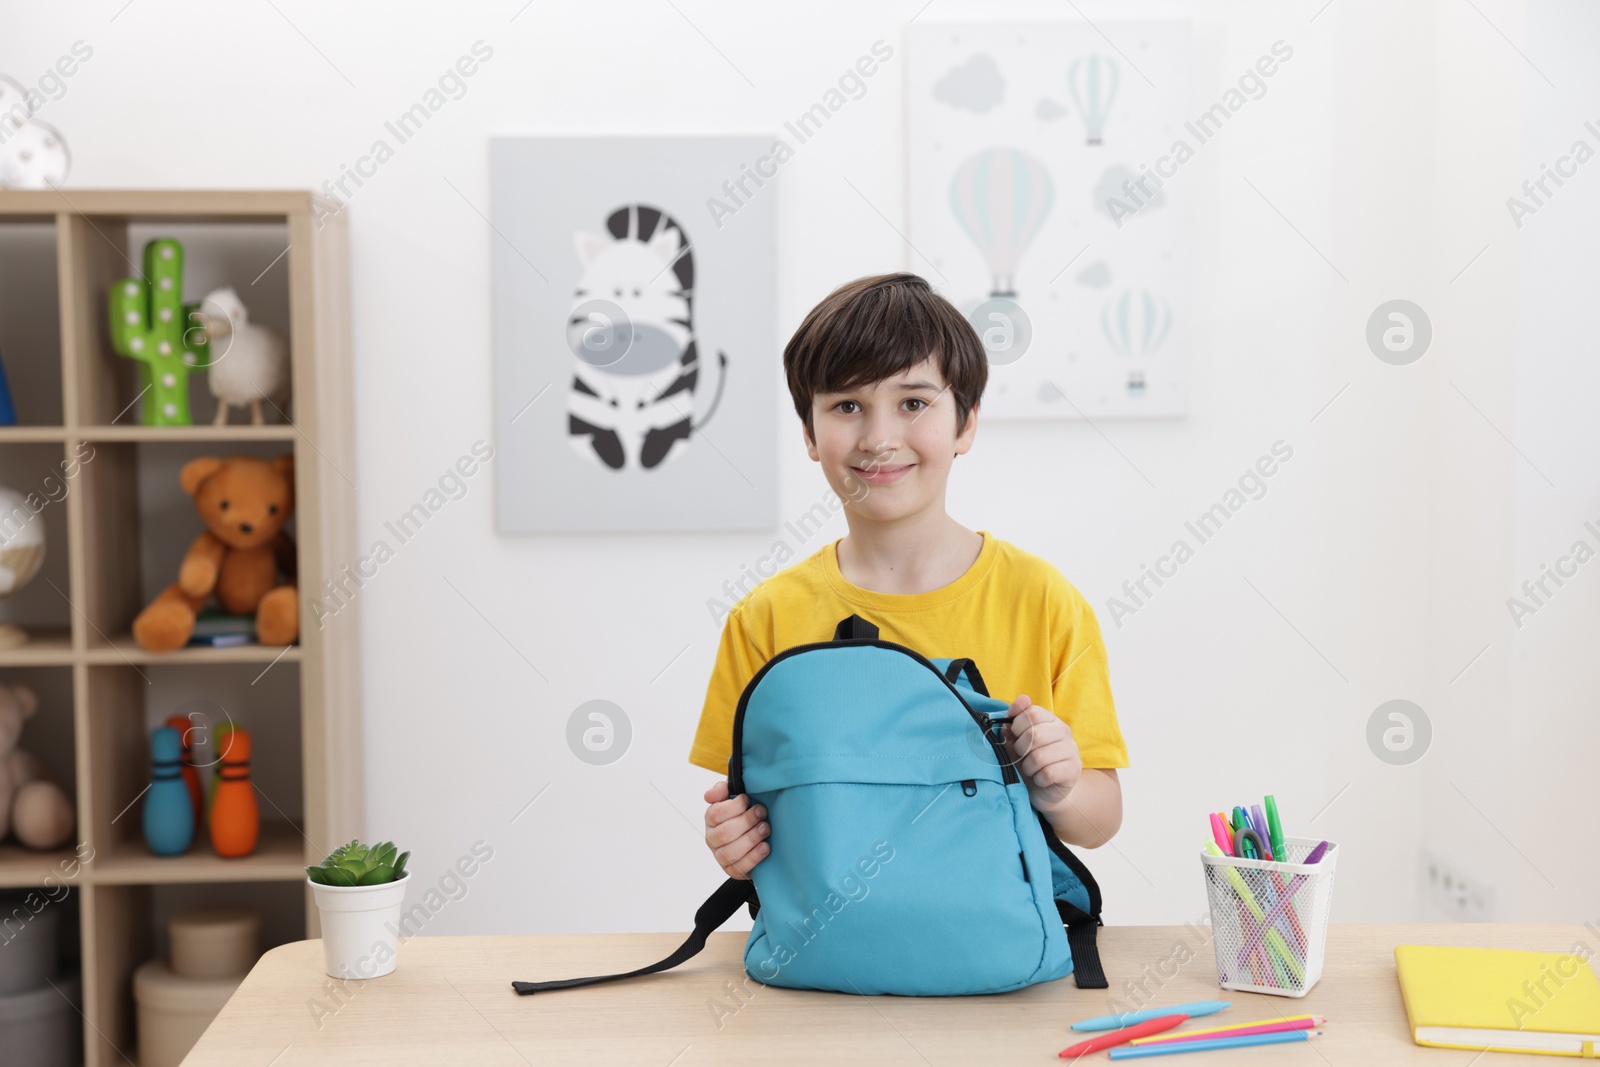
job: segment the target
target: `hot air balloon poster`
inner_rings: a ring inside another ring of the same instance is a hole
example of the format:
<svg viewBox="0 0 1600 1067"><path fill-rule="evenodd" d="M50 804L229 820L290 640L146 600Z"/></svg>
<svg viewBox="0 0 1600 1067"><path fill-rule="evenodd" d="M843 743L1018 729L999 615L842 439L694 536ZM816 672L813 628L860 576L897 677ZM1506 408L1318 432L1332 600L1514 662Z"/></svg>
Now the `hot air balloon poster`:
<svg viewBox="0 0 1600 1067"><path fill-rule="evenodd" d="M981 409L988 419L1061 419L1184 415L1187 409L1190 172L1158 182L1151 169L1181 137L1189 103L1198 98L1190 84L1191 28L1185 19L1147 19L1097 23L914 23L909 30L910 263L970 318L989 350L990 376Z"/></svg>
<svg viewBox="0 0 1600 1067"><path fill-rule="evenodd" d="M497 527L503 533L765 530L778 527L777 438L772 431L780 362L776 327L776 192L769 188L724 204L726 213L708 214L708 197L773 149L772 137L520 137L491 139L491 228L495 373Z"/></svg>

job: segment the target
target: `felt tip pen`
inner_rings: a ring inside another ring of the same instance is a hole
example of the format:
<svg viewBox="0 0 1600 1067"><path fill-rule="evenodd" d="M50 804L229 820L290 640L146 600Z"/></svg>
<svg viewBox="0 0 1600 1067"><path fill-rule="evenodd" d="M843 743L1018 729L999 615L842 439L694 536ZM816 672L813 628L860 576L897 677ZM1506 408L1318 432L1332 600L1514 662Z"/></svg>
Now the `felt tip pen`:
<svg viewBox="0 0 1600 1067"><path fill-rule="evenodd" d="M1127 1027L1106 1032L1068 1047L1059 1053L1058 1057L1072 1059L1127 1043L1139 1038L1161 1033L1173 1029L1189 1019L1188 1015L1180 1013L1159 1017Z"/></svg>
<svg viewBox="0 0 1600 1067"><path fill-rule="evenodd" d="M1111 1030L1165 1016L1180 1014L1197 1017L1211 1014L1232 1006L1230 1001L1203 1001L1098 1017L1071 1024L1071 1029L1081 1031Z"/></svg>
<svg viewBox="0 0 1600 1067"><path fill-rule="evenodd" d="M1223 851L1231 855L1232 851L1231 835L1226 828L1226 822L1219 813L1211 813L1210 818L1213 835L1216 842Z"/></svg>
<svg viewBox="0 0 1600 1067"><path fill-rule="evenodd" d="M1282 859L1281 845L1276 846L1272 845L1269 825L1261 805L1252 805L1252 824L1261 840L1266 854L1259 858L1269 859Z"/></svg>
<svg viewBox="0 0 1600 1067"><path fill-rule="evenodd" d="M1266 814L1269 828L1270 844L1275 858L1280 861L1287 861L1287 856L1279 813L1274 795L1267 795L1264 799Z"/></svg>

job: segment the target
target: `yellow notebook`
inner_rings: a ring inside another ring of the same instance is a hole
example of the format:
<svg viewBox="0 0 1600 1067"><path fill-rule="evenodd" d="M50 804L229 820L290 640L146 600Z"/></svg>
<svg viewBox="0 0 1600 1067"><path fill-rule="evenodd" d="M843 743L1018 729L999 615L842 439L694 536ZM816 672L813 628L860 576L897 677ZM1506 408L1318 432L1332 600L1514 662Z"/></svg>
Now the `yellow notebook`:
<svg viewBox="0 0 1600 1067"><path fill-rule="evenodd" d="M1420 1045L1591 1057L1600 1056L1600 979L1585 959L1569 954L1426 945L1402 945L1395 948L1396 971L1414 1039Z"/></svg>

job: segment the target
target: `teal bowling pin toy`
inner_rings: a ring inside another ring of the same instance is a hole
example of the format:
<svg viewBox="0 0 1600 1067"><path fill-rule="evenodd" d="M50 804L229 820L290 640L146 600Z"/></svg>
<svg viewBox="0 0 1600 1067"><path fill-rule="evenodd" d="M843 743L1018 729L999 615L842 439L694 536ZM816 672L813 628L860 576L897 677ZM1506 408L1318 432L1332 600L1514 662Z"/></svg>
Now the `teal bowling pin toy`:
<svg viewBox="0 0 1600 1067"><path fill-rule="evenodd" d="M152 852L159 856L174 856L183 854L193 841L195 830L194 807L182 774L182 740L178 730L167 725L153 730L151 737L152 779L144 798L143 827L145 838Z"/></svg>

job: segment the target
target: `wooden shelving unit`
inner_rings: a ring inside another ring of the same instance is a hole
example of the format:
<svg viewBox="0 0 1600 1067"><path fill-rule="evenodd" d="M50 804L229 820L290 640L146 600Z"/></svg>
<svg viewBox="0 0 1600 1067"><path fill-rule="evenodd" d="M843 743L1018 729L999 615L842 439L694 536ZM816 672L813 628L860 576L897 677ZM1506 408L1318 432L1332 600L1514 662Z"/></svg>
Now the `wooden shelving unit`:
<svg viewBox="0 0 1600 1067"><path fill-rule="evenodd" d="M71 878L75 849L46 853L0 844L0 888L54 887L49 907L76 907L83 984L84 1044L87 1067L137 1062L132 973L158 950L163 893L215 893L219 902L246 882L289 896L292 925L277 941L319 936L316 909L302 867L362 832L358 601L340 607L335 625L319 626L308 601L356 557L347 236L343 214L315 221L309 191L0 191L0 348L23 425L0 428L0 483L23 492L93 448L48 507L46 570L0 613L28 629L32 640L21 648L0 650L0 682L46 680L48 690L71 698L43 701L23 740L54 730L57 774L73 784L83 862ZM296 508L291 530L298 546L302 636L294 647L193 648L163 655L144 652L130 637L132 619L176 573L176 560L200 530L199 517L171 504L150 508L151 495L177 491L171 465L205 454L275 454L295 455ZM193 427L138 426L136 368L109 345L107 289L116 279L140 274L144 241L168 234L184 242L187 254L186 301L232 284L256 318L286 332L292 352L291 424L210 426L214 406L201 371L190 377ZM148 780L148 731L176 710L151 694L170 691L205 697L218 678L245 693L264 675L278 688L270 712L242 722L257 738L256 778L262 799L262 837L255 855L234 861L217 858L202 827L186 856L159 859L143 845L137 800ZM273 772L296 787L265 798L263 750L274 754ZM261 275L239 270L265 243L276 243L282 259L260 258ZM37 317L32 335L14 324L19 314ZM56 308L43 307L53 273ZM6 299L8 284L33 294ZM259 303L282 321L256 314Z"/></svg>

